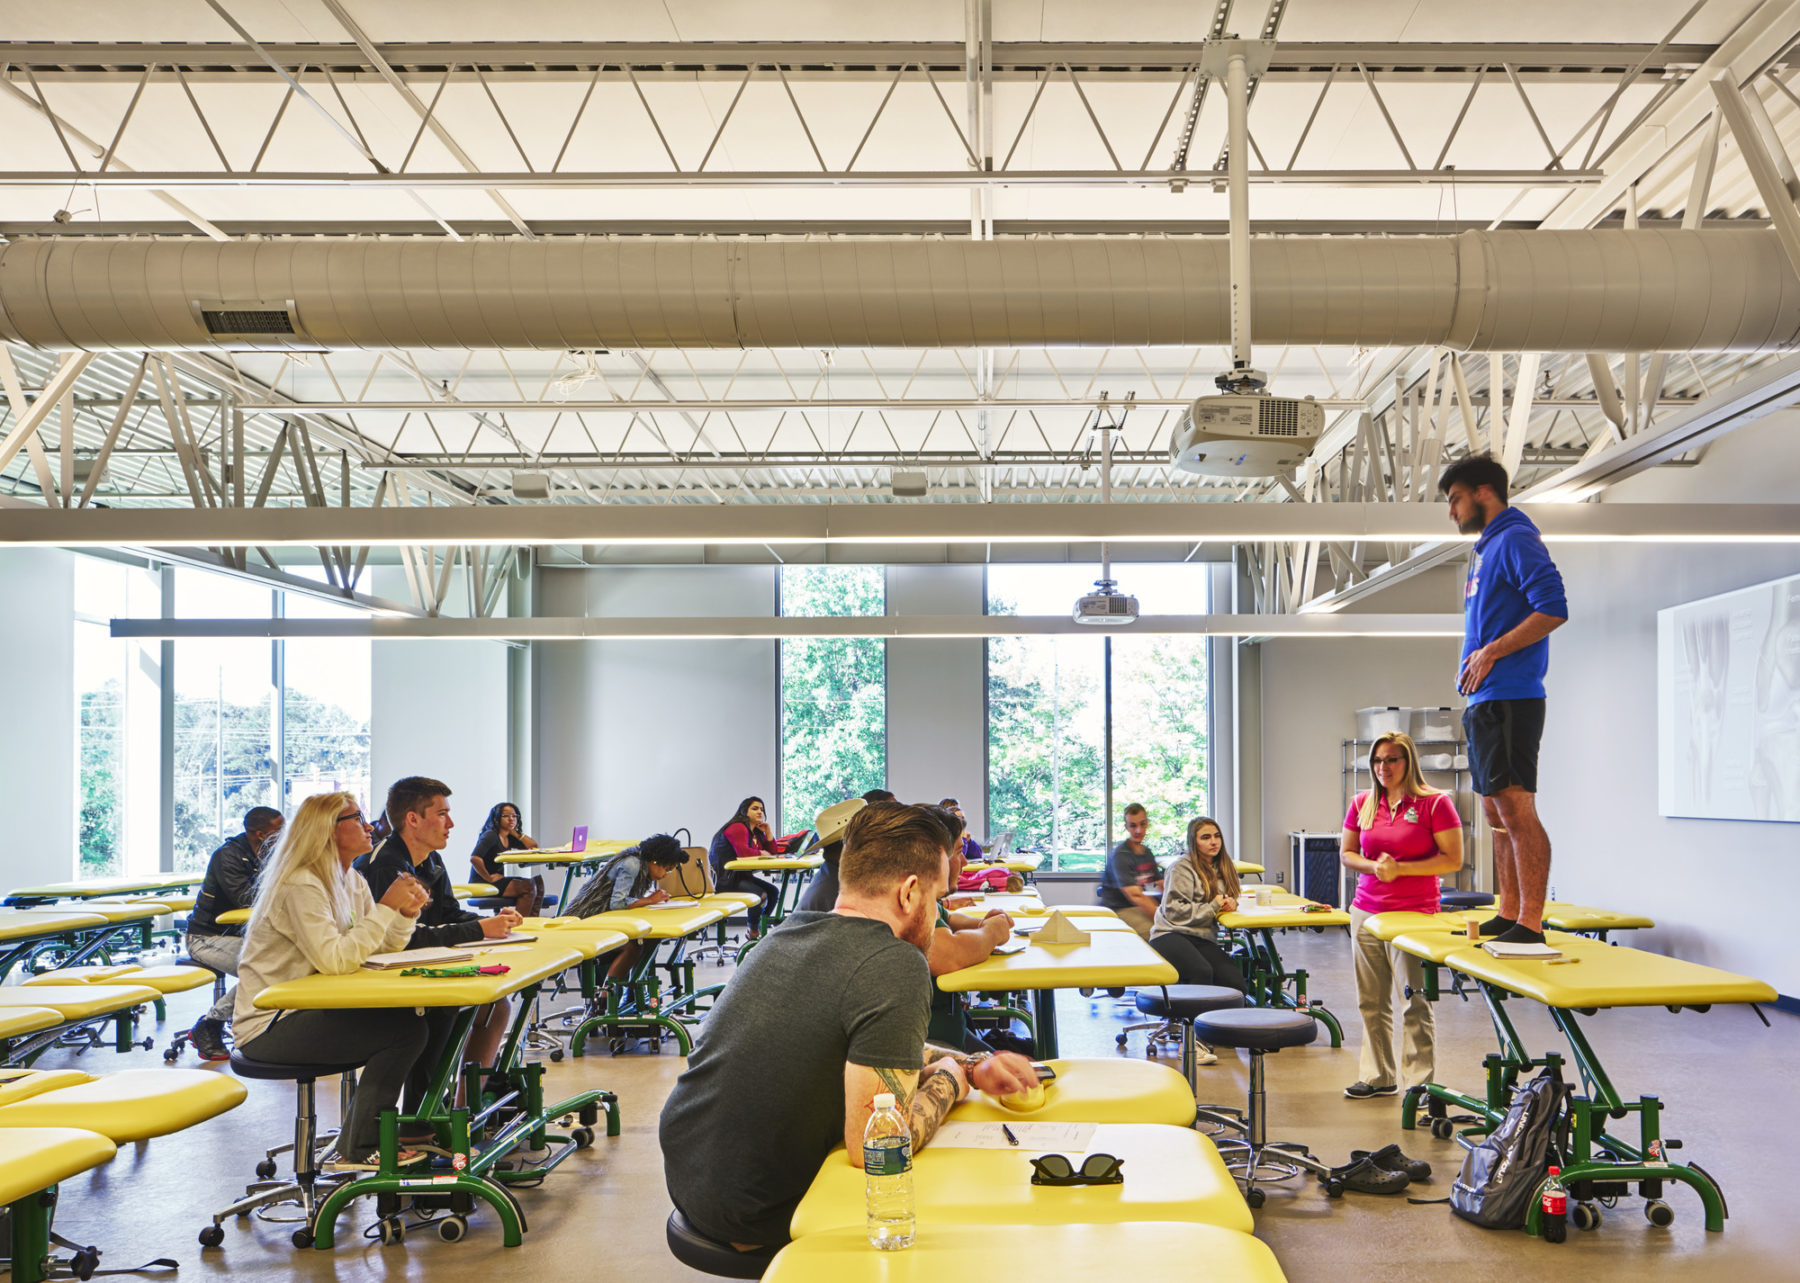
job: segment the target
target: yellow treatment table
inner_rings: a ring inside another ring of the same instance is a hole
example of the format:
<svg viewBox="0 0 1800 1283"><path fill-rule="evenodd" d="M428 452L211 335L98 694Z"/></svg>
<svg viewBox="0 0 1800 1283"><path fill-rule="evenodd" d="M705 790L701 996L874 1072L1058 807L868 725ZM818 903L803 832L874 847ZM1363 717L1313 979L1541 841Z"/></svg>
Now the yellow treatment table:
<svg viewBox="0 0 1800 1283"><path fill-rule="evenodd" d="M0 1009L0 1064L10 1064L31 1054L27 1044L32 1035L59 1029L64 1023L62 1015L53 1009L24 1007Z"/></svg>
<svg viewBox="0 0 1800 1283"><path fill-rule="evenodd" d="M108 1162L117 1150L113 1142L92 1131L63 1127L0 1129L0 1203L9 1207L12 1230L11 1269L12 1283L42 1283L47 1274L50 1245L50 1220L55 1201L38 1196L53 1191L59 1183Z"/></svg>
<svg viewBox="0 0 1800 1283"><path fill-rule="evenodd" d="M977 1089L952 1109L947 1121L962 1122L1042 1121L1047 1122L1140 1123L1192 1127L1195 1116L1195 1093L1183 1074L1168 1066L1153 1061L1130 1059L1059 1059L1048 1062L1057 1077L1045 1085L1045 1102L1039 1109L1023 1114L1004 1107Z"/></svg>
<svg viewBox="0 0 1800 1283"><path fill-rule="evenodd" d="M1474 1122L1463 1134L1480 1135L1491 1131L1505 1116L1512 1088L1522 1074L1539 1067L1561 1069L1565 1059L1557 1053L1531 1057L1504 1004L1520 997L1544 1004L1568 1044L1579 1081L1571 1100L1572 1138L1568 1163L1561 1176L1572 1198L1571 1219L1578 1228L1591 1229L1601 1221L1597 1200L1619 1197L1636 1182L1652 1224L1669 1225L1674 1214L1662 1197L1667 1180L1690 1185L1701 1199L1708 1231L1721 1232L1726 1214L1724 1199L1713 1179L1699 1166L1674 1162L1669 1155L1679 1142L1665 1142L1661 1130L1662 1100L1652 1095L1628 1102L1614 1085L1576 1018L1608 1008L1658 1006L1705 1011L1715 1004L1774 1002L1777 992L1764 982L1715 968L1571 934L1552 933L1548 941L1564 955L1562 960L1501 959L1446 932L1404 930L1394 938L1395 947L1475 981L1488 1008L1501 1049L1486 1058L1486 1095L1473 1097L1430 1082L1407 1090L1402 1101L1402 1128L1415 1127L1418 1104L1426 1102L1434 1135L1446 1137L1456 1132L1455 1121L1445 1115L1446 1105L1470 1112ZM1638 1116L1638 1135L1634 1143L1606 1132L1608 1122ZM1538 1233L1539 1200L1533 1196L1525 1229Z"/></svg>
<svg viewBox="0 0 1800 1283"><path fill-rule="evenodd" d="M575 876L579 873L590 873L598 869L620 851L626 849L631 843L620 841L598 841L590 840L580 852L571 851L568 847L513 850L495 855L490 862L500 866L517 866L521 871L519 876L531 877L533 869L563 867L565 876L559 903L565 906L569 904Z"/></svg>
<svg viewBox="0 0 1800 1283"><path fill-rule="evenodd" d="M47 1009L57 1013L63 1026L72 1026L77 1029L111 1019L115 1025L115 1049L125 1051L134 1045L135 1011L139 1006L152 1005L161 1000L161 992L149 986L124 983L88 984L9 986L0 987L0 1013L10 1009ZM51 1045L52 1040L33 1040L24 1051L15 1047L14 1054L28 1063ZM147 1037L141 1045L147 1050L152 1044Z"/></svg>
<svg viewBox="0 0 1800 1283"><path fill-rule="evenodd" d="M25 906L59 900L128 895L139 895L161 891L187 892L204 882L204 874L166 874L141 877L111 877L70 881L17 889L4 898L8 906Z"/></svg>
<svg viewBox="0 0 1800 1283"><path fill-rule="evenodd" d="M484 881L474 883L458 883L452 884L452 892L458 899L482 899L500 896L500 889Z"/></svg>
<svg viewBox="0 0 1800 1283"><path fill-rule="evenodd" d="M1342 1027L1336 1016L1319 1001L1308 998L1306 969L1287 970L1279 954L1275 937L1276 930L1349 927L1350 914L1282 891L1275 891L1270 906L1248 905L1241 896L1238 911L1218 915L1219 926L1240 936L1238 951L1249 986L1247 997L1249 1005L1307 1012L1327 1028L1332 1048L1342 1046Z"/></svg>
<svg viewBox="0 0 1800 1283"><path fill-rule="evenodd" d="M506 1247L520 1244L525 1220L505 1184L539 1180L575 1150L590 1144L600 1108L607 1109L609 1136L620 1132L616 1098L611 1092L585 1091L549 1105L544 1102L541 1065L524 1065L518 1049L538 989L548 980L583 963L588 946L616 948L626 943L622 932L577 948L546 939L520 946L476 946L478 963L505 963L506 974L441 977L404 975L400 970L360 970L340 977L318 974L270 986L256 996L257 1007L274 1010L454 1007L460 1010L418 1112L405 1120L432 1126L440 1146L451 1152L450 1170L413 1171L397 1166L399 1117L390 1111L382 1119L379 1170L339 1185L319 1202L310 1230L316 1248L331 1248L337 1214L356 1197L374 1194L385 1239L399 1219L401 1198L439 1202L471 1197L484 1200L498 1215ZM473 1067L462 1077L472 1108L451 1108L465 1046L478 1008L515 994L522 998L510 1029L492 1067ZM471 1140L471 1114L498 1108L506 1097L515 1096L515 1110L478 1148ZM527 1140L536 1148L557 1142L558 1148L545 1162L515 1173L499 1170L500 1160ZM553 1120L579 1113L581 1126L566 1137L547 1130ZM229 1214L214 1216L215 1227Z"/></svg>
<svg viewBox="0 0 1800 1283"><path fill-rule="evenodd" d="M870 1246L864 1228L846 1228L808 1236L784 1247L763 1275L763 1283L934 1283L969 1278L1106 1279L1128 1268L1149 1277L1179 1277L1200 1269L1208 1277L1242 1283L1282 1283L1284 1276L1271 1249L1248 1233L1216 1226L1167 1222L969 1226L920 1223L916 1245L905 1251L880 1251Z"/></svg>
<svg viewBox="0 0 1800 1283"><path fill-rule="evenodd" d="M763 856L734 859L726 862L724 867L728 872L775 873L779 875L776 900L764 920L764 932L781 923L798 901L811 873L824 866L824 857L818 853L783 856ZM788 894L791 886L793 893L793 904L789 903ZM748 949L747 945L739 954L740 959Z"/></svg>
<svg viewBox="0 0 1800 1283"><path fill-rule="evenodd" d="M1094 931L1087 945L1044 945L1033 940L1018 953L994 955L977 964L936 977L939 989L952 993L1033 991L1033 1030L1040 1058L1052 1058L1058 1054L1054 990L1065 988L1102 988L1175 983L1179 977L1175 969L1133 931Z"/></svg>
<svg viewBox="0 0 1800 1283"><path fill-rule="evenodd" d="M222 925L240 925L247 924L252 914L250 907L225 911L217 915L216 921Z"/></svg>
<svg viewBox="0 0 1800 1283"><path fill-rule="evenodd" d="M71 1126L99 1133L117 1144L141 1141L183 1130L238 1106L248 1095L245 1084L226 1074L200 1070L152 1069L122 1071L98 1077L73 1070L0 1070L0 1129Z"/></svg>
<svg viewBox="0 0 1800 1283"><path fill-rule="evenodd" d="M1123 1185L1054 1187L1032 1186L1030 1157L1042 1151L957 1149L928 1146L914 1159L915 1207L920 1226L1047 1226L1078 1222L1161 1221L1197 1222L1249 1233L1253 1230L1251 1213L1211 1140L1191 1128L1151 1124L1100 1124L1084 1153L1106 1153L1122 1159ZM796 1239L844 1227L863 1231L865 1219L864 1175L837 1149L828 1158L794 1214L789 1233ZM1069 1154L1070 1161L1079 1168L1083 1155Z"/></svg>
<svg viewBox="0 0 1800 1283"><path fill-rule="evenodd" d="M1235 872L1241 877L1246 876L1255 876L1260 877L1266 873L1266 866L1257 863L1233 860Z"/></svg>
<svg viewBox="0 0 1800 1283"><path fill-rule="evenodd" d="M600 913L584 919L549 919L544 936L554 939L563 931L592 929L614 922L637 925L638 937L652 942L627 978L601 988L597 967L589 963L582 968L582 1007L555 1016L567 1029L573 1056L583 1057L587 1038L598 1030L607 1029L615 1053L630 1033L648 1033L659 1051L663 1033L673 1036L683 1057L692 1050L692 1033L681 1013L697 1011L695 1003L716 993L719 988L698 989L694 982L694 964L685 957L687 940L731 915L736 903L710 897L704 900L670 900L656 906ZM656 974L659 969L667 976L667 987ZM665 956L657 946L671 944Z"/></svg>
<svg viewBox="0 0 1800 1283"><path fill-rule="evenodd" d="M107 917L75 907L60 909L0 909L0 981L20 962L29 963L40 955L74 955L85 935L109 927Z"/></svg>

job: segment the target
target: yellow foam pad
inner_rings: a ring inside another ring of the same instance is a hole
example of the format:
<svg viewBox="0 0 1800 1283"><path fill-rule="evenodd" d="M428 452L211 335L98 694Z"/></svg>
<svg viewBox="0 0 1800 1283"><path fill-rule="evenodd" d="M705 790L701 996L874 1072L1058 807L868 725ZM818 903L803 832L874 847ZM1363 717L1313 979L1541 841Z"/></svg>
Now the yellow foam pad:
<svg viewBox="0 0 1800 1283"><path fill-rule="evenodd" d="M46 1008L12 1008L0 1010L0 1038L14 1038L53 1028L63 1023L64 1019L59 1012Z"/></svg>
<svg viewBox="0 0 1800 1283"><path fill-rule="evenodd" d="M115 1143L92 1131L63 1127L41 1127L0 1130L0 1204L10 1203L41 1191L106 1162L116 1153Z"/></svg>
<svg viewBox="0 0 1800 1283"><path fill-rule="evenodd" d="M91 1081L91 1075L73 1069L40 1070L15 1068L0 1069L0 1106L12 1104L46 1092Z"/></svg>
<svg viewBox="0 0 1800 1283"><path fill-rule="evenodd" d="M1032 1113L1042 1109L1047 1100L1046 1087L1040 1082L1024 1091L992 1097L996 1104L1012 1112L1019 1113Z"/></svg>
<svg viewBox="0 0 1800 1283"><path fill-rule="evenodd" d="M1546 905L1542 921L1547 925L1574 932L1605 930L1648 929L1655 927L1654 921L1646 916L1618 912L1584 905L1559 903Z"/></svg>
<svg viewBox="0 0 1800 1283"><path fill-rule="evenodd" d="M104 983L109 982L123 976L139 972L142 968L135 964L117 964L68 967L34 975L21 982L24 986Z"/></svg>
<svg viewBox="0 0 1800 1283"><path fill-rule="evenodd" d="M0 1108L0 1129L80 1125L117 1143L143 1140L183 1130L234 1108L247 1097L247 1089L241 1081L224 1074L202 1070L150 1069L122 1071L43 1093Z"/></svg>
<svg viewBox="0 0 1800 1283"><path fill-rule="evenodd" d="M861 1226L806 1236L783 1248L763 1276L764 1283L940 1283L947 1278L1106 1279L1139 1265L1148 1273L1167 1272L1185 1265L1209 1277L1247 1283L1283 1283L1285 1277L1271 1249L1248 1233L1211 1225L1151 1222L1096 1224L955 1226L920 1221L915 1246L905 1251L883 1252L872 1248Z"/></svg>
<svg viewBox="0 0 1800 1283"><path fill-rule="evenodd" d="M180 993L211 985L214 973L202 967L174 964L165 964L141 969L129 973L124 979L124 983L149 986L164 994Z"/></svg>
<svg viewBox="0 0 1800 1283"><path fill-rule="evenodd" d="M733 905L732 913L750 907L760 902L760 897L754 894L739 892L715 892L701 898L700 903L716 902L722 905Z"/></svg>
<svg viewBox="0 0 1800 1283"><path fill-rule="evenodd" d="M1704 965L1628 947L1608 945L1573 936L1574 944L1551 941L1570 958L1580 958L1576 964L1496 959L1483 950L1466 948L1449 956L1447 966L1556 1008L1572 1009L1632 1006L1694 1006L1731 1003L1773 1003L1777 992L1764 982Z"/></svg>
<svg viewBox="0 0 1800 1283"><path fill-rule="evenodd" d="M66 1020L85 1019L156 1001L160 996L157 990L147 986L126 984L66 984L34 986L0 986L0 1008L46 1008L58 1013Z"/></svg>
<svg viewBox="0 0 1800 1283"><path fill-rule="evenodd" d="M1172 1067L1147 1060L1090 1058L1048 1061L1058 1076L1044 1087L1044 1102L1031 1112L1034 1122L1154 1123L1178 1126L1192 1126L1195 1114L1195 1097L1184 1076ZM974 1090L965 1101L954 1107L948 1118L953 1121L980 1122L1004 1121L1015 1112L984 1093Z"/></svg>

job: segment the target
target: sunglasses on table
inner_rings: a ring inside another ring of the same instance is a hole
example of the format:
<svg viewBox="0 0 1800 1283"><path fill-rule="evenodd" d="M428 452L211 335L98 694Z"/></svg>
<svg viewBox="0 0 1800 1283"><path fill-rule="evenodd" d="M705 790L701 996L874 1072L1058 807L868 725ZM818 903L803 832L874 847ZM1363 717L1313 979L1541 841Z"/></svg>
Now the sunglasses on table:
<svg viewBox="0 0 1800 1283"><path fill-rule="evenodd" d="M1048 1186L1108 1185L1123 1183L1122 1160L1109 1154L1091 1154L1083 1161L1079 1169L1075 1168L1067 1156L1060 1154L1049 1154L1030 1160L1034 1170L1030 1184Z"/></svg>

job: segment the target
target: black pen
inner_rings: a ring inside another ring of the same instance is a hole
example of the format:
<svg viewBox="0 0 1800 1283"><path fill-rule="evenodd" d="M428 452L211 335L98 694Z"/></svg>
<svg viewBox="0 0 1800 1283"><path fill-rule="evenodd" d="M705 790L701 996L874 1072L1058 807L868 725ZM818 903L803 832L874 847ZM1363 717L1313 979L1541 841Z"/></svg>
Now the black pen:
<svg viewBox="0 0 1800 1283"><path fill-rule="evenodd" d="M1013 1147L1018 1147L1020 1143L1018 1139L1009 1126L1003 1123L1002 1126L1002 1131L1009 1144Z"/></svg>

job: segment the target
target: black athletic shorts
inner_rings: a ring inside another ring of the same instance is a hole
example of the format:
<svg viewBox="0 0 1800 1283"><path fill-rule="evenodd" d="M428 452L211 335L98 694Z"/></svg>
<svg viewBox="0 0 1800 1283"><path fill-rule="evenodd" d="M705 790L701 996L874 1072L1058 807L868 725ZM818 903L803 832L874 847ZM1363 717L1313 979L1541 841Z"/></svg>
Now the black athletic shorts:
<svg viewBox="0 0 1800 1283"><path fill-rule="evenodd" d="M1470 766L1476 793L1491 797L1508 787L1517 786L1532 794L1537 792L1539 746L1545 722L1546 700L1530 699L1484 701L1467 706L1463 716Z"/></svg>

